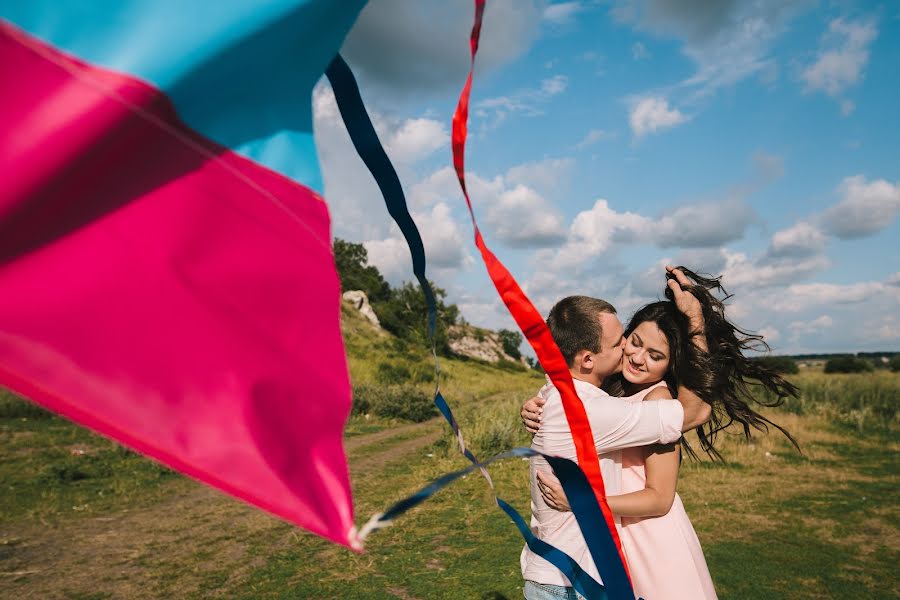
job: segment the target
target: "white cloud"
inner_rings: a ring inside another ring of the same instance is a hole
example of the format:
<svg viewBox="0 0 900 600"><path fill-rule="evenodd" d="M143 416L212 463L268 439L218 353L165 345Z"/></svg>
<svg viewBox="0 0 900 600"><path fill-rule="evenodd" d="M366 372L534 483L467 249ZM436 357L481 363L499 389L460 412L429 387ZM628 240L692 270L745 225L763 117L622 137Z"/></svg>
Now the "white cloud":
<svg viewBox="0 0 900 600"><path fill-rule="evenodd" d="M635 42L631 48L632 52L632 56L634 60L642 60L651 58L651 54L646 48L644 44L640 42Z"/></svg>
<svg viewBox="0 0 900 600"><path fill-rule="evenodd" d="M564 92L568 85L568 77L558 74L541 81L537 89L527 88L518 90L508 95L488 98L480 101L474 105L474 115L483 120L481 133L497 128L508 118L513 115L532 117L543 115L542 105L546 103L552 98Z"/></svg>
<svg viewBox="0 0 900 600"><path fill-rule="evenodd" d="M755 261L751 260L746 254L722 249L726 259L726 265L722 271L724 283L729 290L743 287L768 288L785 285L796 281L805 279L828 268L831 264L824 255L815 255L803 258L795 258L791 257L776 261L763 259Z"/></svg>
<svg viewBox="0 0 900 600"><path fill-rule="evenodd" d="M406 163L412 163L423 159L438 150L449 146L450 137L444 124L436 120L424 118L406 120L396 129L382 140L386 151L393 160Z"/></svg>
<svg viewBox="0 0 900 600"><path fill-rule="evenodd" d="M864 176L859 175L845 178L839 187L841 198L839 203L825 211L821 218L824 229L830 234L843 239L863 237L877 232L889 226L900 213L900 182L893 184L882 179L867 181Z"/></svg>
<svg viewBox="0 0 900 600"><path fill-rule="evenodd" d="M662 247L680 247L684 248L716 246L742 238L747 227L757 220L756 214L747 202L742 199L732 199L724 201L690 204L679 207L660 217L654 225L651 232L655 242Z"/></svg>
<svg viewBox="0 0 900 600"><path fill-rule="evenodd" d="M544 161L514 166L506 174L488 179L471 172L467 174L467 186L475 204L483 215L482 226L488 236L513 247L521 248L530 247L537 248L559 243L565 238L566 230L562 216L543 195L542 190L559 190L558 179L565 177L571 166L569 159L549 159ZM413 186L410 195L414 207L424 207L443 202L461 202L461 196L455 173L451 167L444 167Z"/></svg>
<svg viewBox="0 0 900 600"><path fill-rule="evenodd" d="M575 147L578 149L583 149L593 145L602 140L609 139L616 136L613 134L601 129L592 129L587 132L584 137Z"/></svg>
<svg viewBox="0 0 900 600"><path fill-rule="evenodd" d="M757 333L762 336L767 343L771 344L778 341L781 336L779 330L771 326L761 328Z"/></svg>
<svg viewBox="0 0 900 600"><path fill-rule="evenodd" d="M441 92L458 89L469 68L468 39L474 15L472 3L441 0L372 0L362 11L341 50L369 91L375 87L378 95L394 99L406 97L410 92ZM481 72L491 70L514 59L528 49L537 36L542 15L541 2L534 0L493 0L485 5L484 30L479 49L478 68Z"/></svg>
<svg viewBox="0 0 900 600"><path fill-rule="evenodd" d="M613 3L612 16L618 21L663 38L676 38L684 42L682 52L696 64L696 72L678 85L697 99L710 95L721 87L733 85L753 74L772 72L774 61L770 56L774 42L786 29L791 18L814 4L809 0L757 0L753 2L693 0L617 0Z"/></svg>
<svg viewBox="0 0 900 600"><path fill-rule="evenodd" d="M640 138L650 133L656 133L683 123L689 119L677 109L670 108L667 99L660 97L646 97L640 99L636 99L631 102L629 117L630 126L636 137Z"/></svg>
<svg viewBox="0 0 900 600"><path fill-rule="evenodd" d="M540 89L543 94L549 97L559 94L565 91L568 85L568 78L560 74L555 75L555 76L542 80Z"/></svg>
<svg viewBox="0 0 900 600"><path fill-rule="evenodd" d="M823 315L815 319L807 321L793 321L788 326L792 333L792 337L795 339L802 335L814 335L819 333L824 329L831 328L834 324L834 320L829 316Z"/></svg>
<svg viewBox="0 0 900 600"><path fill-rule="evenodd" d="M560 243L565 237L566 232L562 218L537 192L523 185L519 185L509 190L505 191L493 202L488 207L484 221L491 229L496 238L512 247L536 247Z"/></svg>
<svg viewBox="0 0 900 600"><path fill-rule="evenodd" d="M591 209L578 213L571 224L568 248L563 248L564 253L572 252L573 258L582 259L599 255L609 250L614 242L622 243L634 241L645 236L652 224L652 220L632 212L619 213L609 207L609 201L599 198Z"/></svg>
<svg viewBox="0 0 900 600"><path fill-rule="evenodd" d="M815 226L807 222L800 222L789 228L776 232L773 236L766 254L773 258L796 257L800 258L820 254L824 251L826 238L824 234Z"/></svg>
<svg viewBox="0 0 900 600"><path fill-rule="evenodd" d="M567 158L550 158L544 160L517 165L508 170L506 174L506 180L511 184L522 184L532 188L544 195L557 194L568 188L568 182L571 177L575 164L574 160Z"/></svg>
<svg viewBox="0 0 900 600"><path fill-rule="evenodd" d="M566 24L570 23L575 15L583 10L582 3L577 1L567 1L548 5L544 9L542 15L543 20L552 24L557 25Z"/></svg>
<svg viewBox="0 0 900 600"><path fill-rule="evenodd" d="M815 62L803 71L802 77L806 84L806 91L823 91L832 96L837 96L846 89L858 83L869 58L869 46L879 34L874 20L864 20L852 22L839 18L830 22L829 29L823 39L823 46Z"/></svg>
<svg viewBox="0 0 900 600"><path fill-rule="evenodd" d="M428 265L429 277L433 277L436 271L452 272L474 263L468 250L470 244L464 237L458 222L452 217L450 207L443 202L433 205L430 211L411 213L422 236ZM389 237L382 239L369 240L364 243L369 256L369 263L377 267L392 285L413 278L411 258L408 246L398 229L394 226Z"/></svg>

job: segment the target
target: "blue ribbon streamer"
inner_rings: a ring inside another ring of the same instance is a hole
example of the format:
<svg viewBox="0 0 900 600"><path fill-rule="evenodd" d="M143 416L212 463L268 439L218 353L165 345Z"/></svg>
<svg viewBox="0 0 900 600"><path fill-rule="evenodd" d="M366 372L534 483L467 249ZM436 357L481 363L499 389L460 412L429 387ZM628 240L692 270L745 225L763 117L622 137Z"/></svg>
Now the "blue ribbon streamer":
<svg viewBox="0 0 900 600"><path fill-rule="evenodd" d="M436 303L432 288L425 275L426 261L424 247L420 234L408 210L401 183L391 162L380 142L362 101L358 86L351 70L342 57L338 53L325 72L333 90L338 108L356 151L373 176L382 193L388 212L399 227L407 242L411 253L414 273L422 288L426 300L430 335L433 340L436 329Z"/></svg>
<svg viewBox="0 0 900 600"><path fill-rule="evenodd" d="M351 70L341 56L337 55L325 72L334 92L337 106L357 152L373 176L382 193L389 213L399 227L409 246L415 275L422 288L428 309L429 331L437 368L437 359L434 341L437 311L433 290L425 275L426 258L420 234L409 212L399 178L380 142L362 101L359 89ZM592 556L609 556L607 547L611 544L617 563L618 554L592 489L578 465L566 459L544 455L554 468L560 467L559 477ZM570 580L577 591L588 599L607 599L605 588L583 570L570 556L534 536L522 516L510 505L495 495L496 504L511 518L532 551L555 566ZM376 520L385 524L426 500L438 491L465 475L502 458L533 456L540 454L529 448L517 448L493 457L482 464L465 446L460 449L473 466L442 476L414 494L396 503ZM459 426L440 390L438 376L434 402L456 435L460 437ZM618 592L621 585L616 581L613 585ZM620 594L615 594L613 598L626 598Z"/></svg>

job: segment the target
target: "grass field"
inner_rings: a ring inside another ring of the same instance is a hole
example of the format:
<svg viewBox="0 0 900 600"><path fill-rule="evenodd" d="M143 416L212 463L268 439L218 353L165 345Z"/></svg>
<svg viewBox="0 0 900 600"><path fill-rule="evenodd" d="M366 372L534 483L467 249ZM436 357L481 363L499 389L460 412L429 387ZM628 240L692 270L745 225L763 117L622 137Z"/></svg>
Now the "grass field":
<svg viewBox="0 0 900 600"><path fill-rule="evenodd" d="M521 598L520 536L494 504L483 479L475 474L447 489L389 529L372 534L361 556L326 542L176 474L16 398L4 394L0 400L0 598L422 598ZM701 540L720 599L899 598L900 529L897 407L900 399L900 373L839 376L808 372L793 377L805 394L800 400L765 413L794 434L804 450L799 455L777 432L749 443L734 435L721 436L726 464L684 462L678 488ZM358 523L442 473L464 466L441 419L424 417L421 422L354 414L348 423L346 436ZM474 449L485 454L529 441L517 422L518 407L543 381L534 374L464 361L444 360L442 387ZM395 376L414 382L406 391L429 398L434 386L428 360L348 317L345 331L355 384L389 386ZM527 462L516 460L498 464L491 471L500 495L528 516Z"/></svg>

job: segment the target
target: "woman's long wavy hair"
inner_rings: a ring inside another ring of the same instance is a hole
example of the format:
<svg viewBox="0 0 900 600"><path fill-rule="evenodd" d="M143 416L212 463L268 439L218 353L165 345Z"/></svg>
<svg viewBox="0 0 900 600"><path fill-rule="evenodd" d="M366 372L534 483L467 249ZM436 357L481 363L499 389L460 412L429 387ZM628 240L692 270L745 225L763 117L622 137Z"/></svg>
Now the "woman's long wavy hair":
<svg viewBox="0 0 900 600"><path fill-rule="evenodd" d="M723 459L714 446L717 434L737 422L741 427L746 440L751 438L751 428L767 432L770 425L780 431L799 449L797 442L786 430L753 410L751 403L769 407L781 405L787 397L798 395L798 389L775 371L745 356L744 350L767 351L769 347L761 336L740 329L726 318L724 300L730 298L718 278L702 276L684 267L677 267L694 283L685 289L699 300L703 310L708 352L703 352L692 343L688 318L676 308L672 291L666 286L665 293L667 300L648 304L635 313L625 331L626 338L643 322L655 322L669 343L669 367L664 379L673 393L680 384L692 390L713 408L709 422L696 429L701 447L713 459ZM624 378L616 377L605 387L611 394L620 391L624 385ZM687 442L682 440L686 451L695 460L697 455ZM774 399L766 402L763 390L768 391ZM721 292L723 299L717 298L713 291Z"/></svg>

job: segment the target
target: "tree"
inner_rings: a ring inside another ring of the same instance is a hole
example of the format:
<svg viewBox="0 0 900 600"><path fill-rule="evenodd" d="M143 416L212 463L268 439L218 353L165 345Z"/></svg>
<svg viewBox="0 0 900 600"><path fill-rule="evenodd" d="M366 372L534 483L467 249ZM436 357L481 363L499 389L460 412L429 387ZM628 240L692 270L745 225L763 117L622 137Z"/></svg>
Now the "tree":
<svg viewBox="0 0 900 600"><path fill-rule="evenodd" d="M824 373L859 373L872 371L874 368L871 362L854 356L839 356L828 360L825 365Z"/></svg>
<svg viewBox="0 0 900 600"><path fill-rule="evenodd" d="M418 284L406 282L401 287L393 289L389 299L381 302L373 303L373 307L383 328L397 337L410 342L421 344L428 344L428 329L427 308L424 295ZM459 317L459 309L455 304L445 305L446 291L432 284L437 308L437 318L435 344L437 351L442 354L449 354L448 328L456 323Z"/></svg>
<svg viewBox="0 0 900 600"><path fill-rule="evenodd" d="M376 267L368 265L367 251L363 245L349 242L336 238L334 242L334 252L336 265L343 291L358 290L364 291L373 305L378 302L388 300L391 295L391 288Z"/></svg>
<svg viewBox="0 0 900 600"><path fill-rule="evenodd" d="M896 354L890 359L889 366L892 372L900 372L900 354Z"/></svg>
<svg viewBox="0 0 900 600"><path fill-rule="evenodd" d="M785 356L764 356L753 359L765 367L773 370L778 373L785 374L797 374L799 371L796 361L789 357Z"/></svg>
<svg viewBox="0 0 900 600"><path fill-rule="evenodd" d="M519 348L523 340L521 332L502 329L498 331L498 336L502 345L504 352L515 360L520 360L522 355Z"/></svg>

